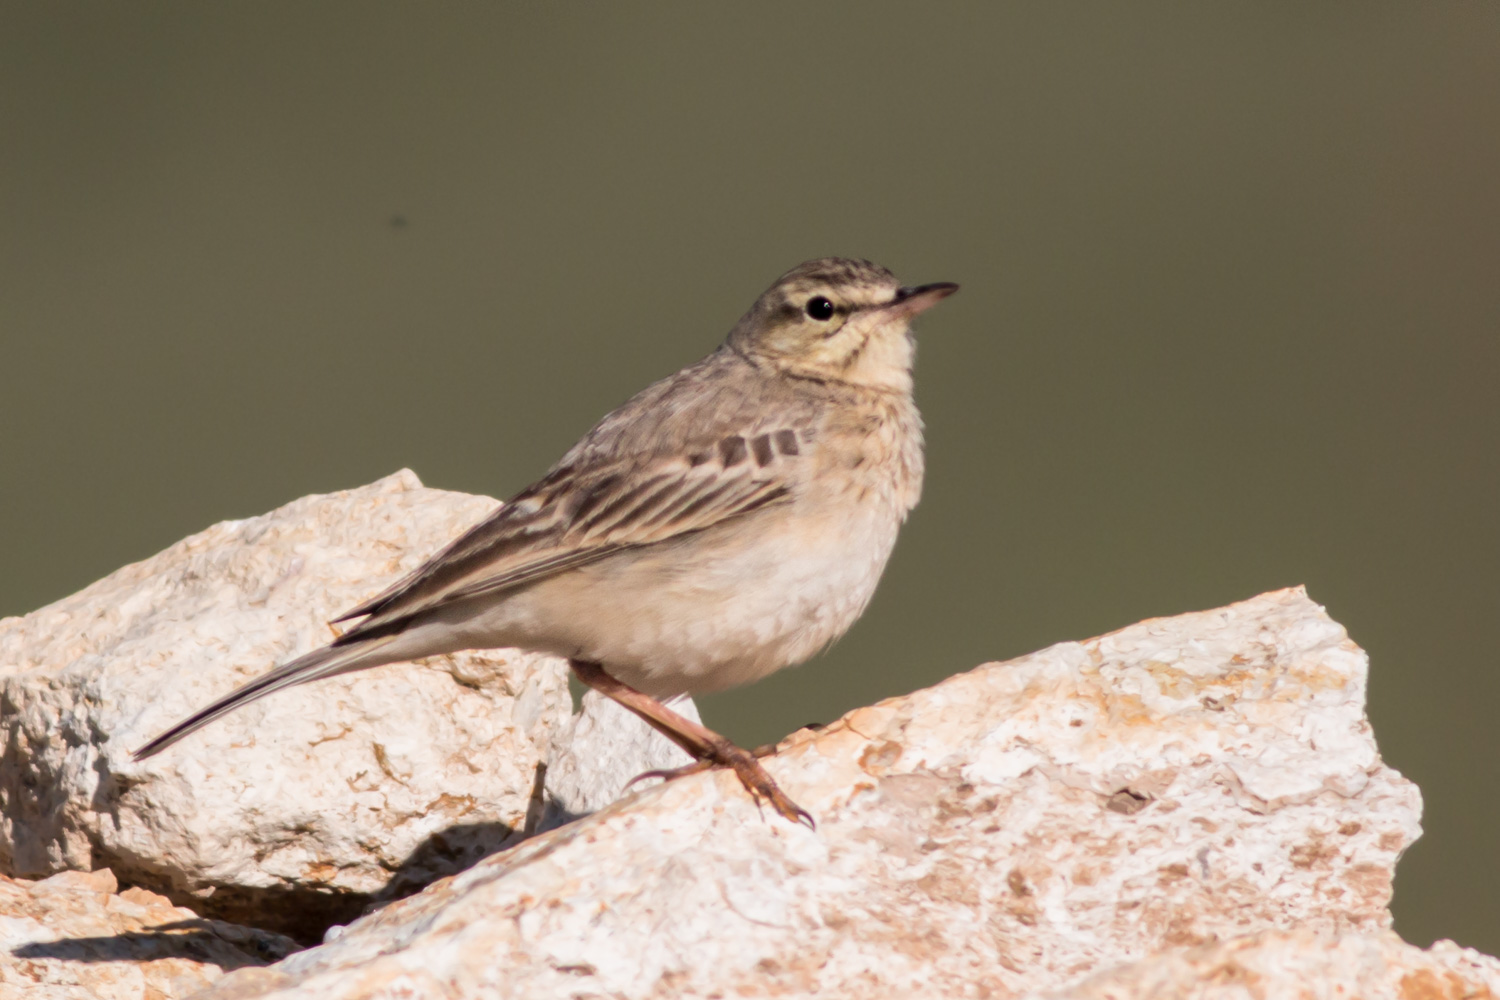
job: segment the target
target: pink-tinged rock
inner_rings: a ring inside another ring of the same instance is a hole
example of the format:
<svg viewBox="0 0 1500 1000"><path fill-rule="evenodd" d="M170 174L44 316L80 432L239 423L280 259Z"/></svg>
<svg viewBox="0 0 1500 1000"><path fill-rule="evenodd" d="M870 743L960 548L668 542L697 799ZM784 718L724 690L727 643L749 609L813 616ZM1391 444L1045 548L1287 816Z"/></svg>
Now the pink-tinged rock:
<svg viewBox="0 0 1500 1000"><path fill-rule="evenodd" d="M1057 990L1034 995L1030 1000L1140 1000L1146 998L1192 997L1196 1000L1492 1000L1500 991L1500 961L1443 940L1424 951L1404 942L1391 931L1330 933L1325 931L1295 931L1267 931L1187 949L1170 949Z"/></svg>
<svg viewBox="0 0 1500 1000"><path fill-rule="evenodd" d="M162 892L206 914L266 926L317 941L326 926L354 918L373 900L401 894L456 871L560 815L581 812L611 798L631 775L687 759L633 718L617 718L601 731L592 713L573 719L565 662L506 649L458 654L352 674L281 692L225 717L150 760L133 764L129 753L164 728L235 686L335 637L328 621L407 573L497 506L490 498L426 489L405 470L367 487L298 500L263 516L221 523L32 614L0 622L0 871L27 878L110 865L122 881ZM582 773L568 750L575 729L608 751ZM558 761L558 780L549 786L538 780L547 762Z"/></svg>
<svg viewBox="0 0 1500 1000"><path fill-rule="evenodd" d="M1395 860L1418 834L1418 790L1381 762L1364 714L1367 657L1303 590L1291 588L1213 611L1152 620L1083 643L1065 643L1007 663L988 664L924 691L857 710L818 734L798 734L768 766L791 796L819 819L813 831L758 810L731 774L704 774L638 793L588 818L539 836L372 915L272 968L231 973L206 995L213 998L540 997L599 996L641 998L690 996L1003 997L1066 987L1104 969L1252 934L1314 935L1313 941L1384 941Z"/></svg>
<svg viewBox="0 0 1500 1000"><path fill-rule="evenodd" d="M173 906L166 898L135 887L121 892L110 869L90 873L65 872L37 882L0 877L0 997L17 1000L179 1000L203 989L229 970L264 965L296 950L293 941L272 933L199 917L190 910Z"/></svg>

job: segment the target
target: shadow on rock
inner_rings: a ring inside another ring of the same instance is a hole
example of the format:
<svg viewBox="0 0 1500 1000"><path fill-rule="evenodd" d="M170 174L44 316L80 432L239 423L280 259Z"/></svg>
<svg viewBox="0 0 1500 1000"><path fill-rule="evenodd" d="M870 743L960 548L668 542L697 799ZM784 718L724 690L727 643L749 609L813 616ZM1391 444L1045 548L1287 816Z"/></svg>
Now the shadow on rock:
<svg viewBox="0 0 1500 1000"><path fill-rule="evenodd" d="M198 919L173 922L138 931L131 931L109 936L69 938L45 942L33 942L14 948L10 954L21 959L84 962L147 962L175 958L216 965L227 971L247 966L263 966L280 960L298 949L292 942L281 936L239 927L227 926L211 920Z"/></svg>
<svg viewBox="0 0 1500 1000"><path fill-rule="evenodd" d="M191 895L173 888L166 872L142 869L139 859L103 856L95 857L95 868L111 867L123 882L164 894L176 905L189 908L206 919L203 927L217 920L251 934L250 927L286 936L303 946L321 943L330 927L345 925L390 902L413 895L437 880L460 873L488 856L516 845L535 834L549 830L579 818L545 794L546 766L537 765L531 807L520 827L496 821L456 824L436 832L417 845L401 863L393 867L385 884L373 893L339 891L328 886L312 884L259 887L220 885L207 895ZM111 961L107 958L85 958L85 954L101 954L106 942L114 941L128 950L141 935L133 931L111 938L84 939L30 947L76 946L76 960ZM190 948L192 943L183 941L180 927L163 925L163 947ZM149 933L141 942L155 939Z"/></svg>
<svg viewBox="0 0 1500 1000"><path fill-rule="evenodd" d="M250 889L238 886L221 886L208 898L175 895L173 901L214 919L264 929L289 936L303 946L321 943L329 927L347 924L384 904L415 894L438 879L457 874L486 857L523 841L526 834L498 821L455 825L434 833L416 847L394 871L384 886L375 893L336 892L317 886Z"/></svg>
<svg viewBox="0 0 1500 1000"><path fill-rule="evenodd" d="M415 894L438 879L454 875L471 867L482 859L521 842L530 834L500 822L481 822L468 824L458 824L433 834L415 848L380 891L366 898L368 909Z"/></svg>

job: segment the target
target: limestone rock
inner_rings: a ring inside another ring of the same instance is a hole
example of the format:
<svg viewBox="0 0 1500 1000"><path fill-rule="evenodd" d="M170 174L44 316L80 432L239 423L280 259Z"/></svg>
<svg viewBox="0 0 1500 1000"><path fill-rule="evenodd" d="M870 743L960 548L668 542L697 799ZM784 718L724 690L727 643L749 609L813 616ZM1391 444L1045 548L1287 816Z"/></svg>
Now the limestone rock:
<svg viewBox="0 0 1500 1000"><path fill-rule="evenodd" d="M570 733L594 723L572 720L566 665L556 658L501 650L437 657L334 678L272 696L215 723L156 757L136 765L128 753L171 723L245 680L333 638L328 621L414 567L497 506L490 498L427 489L407 470L364 488L304 498L263 516L221 523L30 615L0 622L0 871L26 878L110 866L124 882L158 890L205 913L317 939L327 925L352 919L373 900L399 896L520 838L548 814L581 809L577 769L562 768L572 783L548 795L539 780L546 761L562 759ZM630 716L606 766L592 777L594 803L664 756L664 741Z"/></svg>
<svg viewBox="0 0 1500 1000"><path fill-rule="evenodd" d="M551 829L613 803L632 779L644 772L677 768L692 762L690 755L654 731L632 713L601 694L588 689L582 696L580 712L571 719L567 729L554 741L545 782L547 801L539 829ZM671 703L673 709L694 721L702 721L692 700L685 697Z"/></svg>
<svg viewBox="0 0 1500 1000"><path fill-rule="evenodd" d="M1120 968L1109 970L1062 989L1034 995L1033 1000L1138 1000L1142 998L1192 997L1201 1000L1339 1000L1356 997L1366 1000L1463 1000L1467 998L1491 998L1500 993L1500 961L1442 940L1426 952L1404 942L1391 931L1333 934L1304 930L1288 932L1263 932L1190 949L1169 950Z"/></svg>
<svg viewBox="0 0 1500 1000"><path fill-rule="evenodd" d="M107 868L93 873L66 872L38 882L0 878L0 997L33 1000L171 1000L197 992L231 969L262 965L283 957L297 948L291 940L271 933L197 917L190 909L173 907L166 898L135 887L118 893L116 879Z"/></svg>
<svg viewBox="0 0 1500 1000"><path fill-rule="evenodd" d="M1121 963L1255 933L1328 935L1330 940L1384 940L1394 864L1418 832L1418 790L1381 762L1363 712L1367 658L1321 609L1295 588L1217 610L1146 622L1084 643L1064 643L1012 662L986 665L924 691L857 710L817 734L798 733L768 765L789 794L819 820L813 831L757 809L730 773L708 773L640 791L587 818L538 836L344 928L327 943L269 968L234 972L208 991L217 998L680 996L999 997L1059 988Z"/></svg>

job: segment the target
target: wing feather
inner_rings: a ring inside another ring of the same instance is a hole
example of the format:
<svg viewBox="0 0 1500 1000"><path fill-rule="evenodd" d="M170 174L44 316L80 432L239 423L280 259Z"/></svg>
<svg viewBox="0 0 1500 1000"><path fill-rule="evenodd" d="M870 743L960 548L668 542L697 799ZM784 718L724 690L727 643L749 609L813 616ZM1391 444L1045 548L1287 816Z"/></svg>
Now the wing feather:
<svg viewBox="0 0 1500 1000"><path fill-rule="evenodd" d="M711 527L790 497L796 471L795 450L765 464L743 460L739 448L716 448L707 461L701 449L688 454L625 459L581 469L561 467L461 536L426 564L390 588L337 619L369 616L336 641L340 645L403 629L412 617L440 605L521 586L628 549L654 544Z"/></svg>

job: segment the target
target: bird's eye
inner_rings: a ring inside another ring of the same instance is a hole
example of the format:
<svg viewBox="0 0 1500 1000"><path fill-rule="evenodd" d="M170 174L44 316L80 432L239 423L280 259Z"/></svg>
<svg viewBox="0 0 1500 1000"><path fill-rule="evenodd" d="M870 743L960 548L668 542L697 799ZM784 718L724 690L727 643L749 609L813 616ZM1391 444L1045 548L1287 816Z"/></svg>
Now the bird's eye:
<svg viewBox="0 0 1500 1000"><path fill-rule="evenodd" d="M830 300L822 296L816 296L807 301L804 308L808 316L815 320L821 321L830 320L836 309Z"/></svg>

